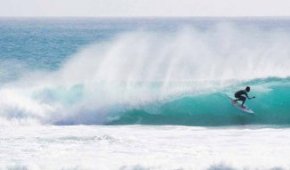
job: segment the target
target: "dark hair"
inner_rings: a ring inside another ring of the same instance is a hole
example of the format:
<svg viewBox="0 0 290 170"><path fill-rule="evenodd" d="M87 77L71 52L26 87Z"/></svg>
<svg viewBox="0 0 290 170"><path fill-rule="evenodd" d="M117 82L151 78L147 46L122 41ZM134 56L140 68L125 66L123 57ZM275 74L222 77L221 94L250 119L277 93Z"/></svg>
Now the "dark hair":
<svg viewBox="0 0 290 170"><path fill-rule="evenodd" d="M248 85L246 88L247 93L248 92L250 91L250 87Z"/></svg>

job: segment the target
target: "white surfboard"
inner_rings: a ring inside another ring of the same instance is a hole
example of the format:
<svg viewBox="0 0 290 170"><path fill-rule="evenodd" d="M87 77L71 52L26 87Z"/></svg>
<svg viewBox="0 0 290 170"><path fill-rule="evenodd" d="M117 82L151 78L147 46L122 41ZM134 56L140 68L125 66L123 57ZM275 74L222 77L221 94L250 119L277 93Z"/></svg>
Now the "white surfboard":
<svg viewBox="0 0 290 170"><path fill-rule="evenodd" d="M252 110L244 104L244 107L242 107L240 103L234 101L234 99L228 96L228 98L229 98L232 105L234 106L238 109L242 111L250 114L254 114L254 111Z"/></svg>

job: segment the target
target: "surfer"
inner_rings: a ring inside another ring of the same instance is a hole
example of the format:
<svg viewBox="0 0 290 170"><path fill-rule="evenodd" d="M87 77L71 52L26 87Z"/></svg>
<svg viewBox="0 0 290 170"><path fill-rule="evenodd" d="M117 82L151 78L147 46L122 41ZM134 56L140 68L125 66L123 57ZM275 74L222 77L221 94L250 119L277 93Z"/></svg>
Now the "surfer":
<svg viewBox="0 0 290 170"><path fill-rule="evenodd" d="M242 102L241 106L244 107L244 104L246 100L246 98L251 99L255 98L255 96L251 97L248 97L248 92L250 92L250 88L248 85L244 90L240 90L235 93L236 100L235 98L234 102L241 101L242 101Z"/></svg>

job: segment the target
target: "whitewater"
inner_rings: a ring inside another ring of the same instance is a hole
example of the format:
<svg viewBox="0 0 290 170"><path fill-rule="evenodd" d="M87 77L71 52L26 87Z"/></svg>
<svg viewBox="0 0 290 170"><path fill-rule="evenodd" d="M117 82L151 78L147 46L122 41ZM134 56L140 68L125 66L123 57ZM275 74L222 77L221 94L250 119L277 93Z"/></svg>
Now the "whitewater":
<svg viewBox="0 0 290 170"><path fill-rule="evenodd" d="M0 140L1 147L0 159L0 169L225 169L290 169L288 158L290 151L288 146L290 118L290 20L286 18L186 18L133 19L127 18L61 18L57 19L49 18L1 18L0 23ZM245 103L256 112L254 116L245 114L231 105L227 97L247 86L251 86L250 96L256 96L256 98Z"/></svg>

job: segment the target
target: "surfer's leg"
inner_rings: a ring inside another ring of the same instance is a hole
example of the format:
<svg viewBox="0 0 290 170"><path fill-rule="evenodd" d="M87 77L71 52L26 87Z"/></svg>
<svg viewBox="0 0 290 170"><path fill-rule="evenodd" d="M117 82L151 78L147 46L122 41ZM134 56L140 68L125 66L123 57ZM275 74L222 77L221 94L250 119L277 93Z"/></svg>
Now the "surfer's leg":
<svg viewBox="0 0 290 170"><path fill-rule="evenodd" d="M243 101L242 102L241 106L244 107L244 104L246 100L246 97L242 96L240 96L239 100Z"/></svg>
<svg viewBox="0 0 290 170"><path fill-rule="evenodd" d="M234 102L240 101L238 100L242 100L239 98L242 96L236 95L235 96L236 100L235 98Z"/></svg>

